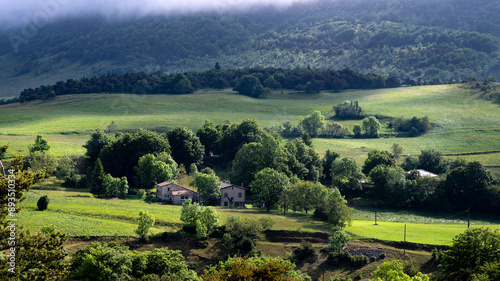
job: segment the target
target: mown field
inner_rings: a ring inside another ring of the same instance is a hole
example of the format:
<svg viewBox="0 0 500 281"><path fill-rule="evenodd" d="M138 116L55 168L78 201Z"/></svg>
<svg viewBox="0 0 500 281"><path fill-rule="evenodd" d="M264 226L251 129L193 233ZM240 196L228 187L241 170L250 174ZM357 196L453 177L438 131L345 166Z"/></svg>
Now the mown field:
<svg viewBox="0 0 500 281"><path fill-rule="evenodd" d="M85 191L72 189L48 190L37 188L58 184L53 180L47 184L39 184L27 194L27 198L23 204L24 208L17 216L19 223L32 231L37 231L46 225L53 224L59 229L71 236L136 236L134 232L136 228L140 210L147 210L155 216L156 224L152 232L154 234L166 231L177 231L182 225L180 218L181 207L154 203L146 203L142 200L132 199L125 200L93 198L91 194ZM374 224L372 212L361 209L355 209L352 225L346 229L356 238L373 238L382 240L403 241L404 225L407 224L407 241L416 243L446 245L451 243L452 237L467 229L467 224L463 217L441 218L402 212L378 211L378 225ZM312 218L311 214L289 212L285 216L278 210L270 212L256 208L240 209L216 208L221 214L221 223L224 224L228 216L238 216L255 219L265 216L271 218L275 223L272 229L308 232L331 232L331 226L325 222ZM37 199L44 195L48 195L50 199L49 209L45 211L38 211L36 207ZM500 224L473 219L471 223L472 227L486 226L500 229Z"/></svg>
<svg viewBox="0 0 500 281"><path fill-rule="evenodd" d="M267 99L255 99L239 95L229 90L202 90L190 95L112 95L100 94L59 96L55 100L46 102L38 101L23 105L15 104L0 106L0 143L11 142L11 148L8 155L27 154L27 146L37 134L43 134L52 146L51 151L58 156L66 154L80 155L84 153L83 145L93 130L100 128L104 129L114 121L118 132L144 128L161 132L176 126L184 126L194 130L207 119L219 123L229 120L234 122L253 117L263 126L279 125L286 121L297 123L300 117L309 114L314 110L320 110L327 118L333 115L332 106L347 100L358 100L367 113L395 117L429 116L434 126L431 132L417 138L397 137L384 137L377 139L314 139L314 146L322 154L328 149L335 150L343 156L352 156L362 162L370 149L389 149L394 142L403 145L405 154L418 154L423 149L433 148L449 155L471 153L494 152L489 154L459 156L467 159L480 161L497 172L500 165L500 114L499 105L483 98L480 94L466 88L462 85L440 85L436 86L409 87L390 89L364 90L355 90L338 93L325 92L309 95L303 93L281 92L273 92ZM349 128L361 121L338 121ZM381 133L388 133L387 127Z"/></svg>

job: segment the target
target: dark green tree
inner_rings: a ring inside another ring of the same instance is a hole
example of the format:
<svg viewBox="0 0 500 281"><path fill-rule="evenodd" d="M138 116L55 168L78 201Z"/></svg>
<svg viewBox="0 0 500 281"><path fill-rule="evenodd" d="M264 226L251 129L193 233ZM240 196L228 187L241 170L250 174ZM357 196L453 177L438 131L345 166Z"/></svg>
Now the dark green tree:
<svg viewBox="0 0 500 281"><path fill-rule="evenodd" d="M163 152L170 153L170 146L166 138L157 134L157 133L141 129L133 134L129 133L118 135L113 142L105 146L102 150L99 157L106 172L111 174L114 177L121 177L126 176L129 182L132 182L136 173L134 168L137 164L140 157L149 154L158 155Z"/></svg>
<svg viewBox="0 0 500 281"><path fill-rule="evenodd" d="M235 156L238 151L243 145L247 143L260 141L265 134L261 127L259 125L257 121L253 119L246 119L239 123L226 124L222 126L218 126L220 131L222 132L222 136L218 146L218 150L222 155L225 160L229 161L233 160Z"/></svg>
<svg viewBox="0 0 500 281"><path fill-rule="evenodd" d="M335 160L340 157L339 153L333 151L327 150L324 156L321 161L322 161L323 171L322 177L326 180L331 180L332 178L332 165Z"/></svg>
<svg viewBox="0 0 500 281"><path fill-rule="evenodd" d="M212 206L216 205L220 205L221 190L220 189L220 179L214 174L209 174L199 173L194 180L193 185L197 187L203 204Z"/></svg>
<svg viewBox="0 0 500 281"><path fill-rule="evenodd" d="M285 147L288 155L288 161L287 159L288 166L291 172L296 175L300 179L307 180L315 182L318 181L323 169L319 155L312 147L306 145L301 139L298 138L286 143Z"/></svg>
<svg viewBox="0 0 500 281"><path fill-rule="evenodd" d="M33 144L29 144L28 147L30 153L39 152L44 152L49 150L50 148L50 146L47 140L41 135L37 135L37 136L34 143Z"/></svg>
<svg viewBox="0 0 500 281"><path fill-rule="evenodd" d="M361 190L361 185L359 181L364 176L361 171L361 167L354 158L347 156L333 161L331 171L332 182L335 186L339 187L343 193L352 193Z"/></svg>
<svg viewBox="0 0 500 281"><path fill-rule="evenodd" d="M456 206L462 208L472 208L476 210L481 210L486 211L489 206L486 203L490 194L488 188L489 185L493 182L493 178L488 170L487 171L480 162L475 161L467 163L465 166L461 166L454 169L447 175L444 185L446 192L446 197Z"/></svg>
<svg viewBox="0 0 500 281"><path fill-rule="evenodd" d="M379 165L390 166L395 166L395 158L393 154L387 151L373 150L368 153L368 157L365 161L362 172L367 175L373 168Z"/></svg>
<svg viewBox="0 0 500 281"><path fill-rule="evenodd" d="M40 197L38 201L37 202L37 207L39 211L42 211L47 210L48 206L48 205L50 201L49 197L47 195L43 195L45 196Z"/></svg>
<svg viewBox="0 0 500 281"><path fill-rule="evenodd" d="M381 125L377 118L372 116L372 117L367 118L363 119L362 123L362 127L365 133L365 136L369 138L378 138L379 136L379 131L381 127Z"/></svg>
<svg viewBox="0 0 500 281"><path fill-rule="evenodd" d="M189 94L193 92L194 92L194 88L192 86L190 80L183 74L178 72L172 81L172 92L175 94Z"/></svg>
<svg viewBox="0 0 500 281"><path fill-rule="evenodd" d="M494 276L499 276L498 272L488 270L487 268L496 267L498 270L500 263L500 231L482 227L480 228L471 228L453 238L452 244L449 250L444 252L439 266L440 272L437 280L454 280L458 281L477 280L495 280Z"/></svg>
<svg viewBox="0 0 500 281"><path fill-rule="evenodd" d="M87 150L85 154L85 155L89 157L91 162L95 162L99 156L100 153L102 149L113 141L113 136L106 134L101 130L100 129L92 133L90 139L83 146Z"/></svg>
<svg viewBox="0 0 500 281"><path fill-rule="evenodd" d="M178 169L177 165L173 159L166 153L162 153L162 156L158 158L152 154L148 154L141 157L138 162L136 169L138 180L139 185L143 188L152 188L155 183L162 183L160 182L176 179L178 175ZM165 161L159 160L164 159Z"/></svg>
<svg viewBox="0 0 500 281"><path fill-rule="evenodd" d="M209 151L215 152L217 149L218 141L220 140L221 136L221 135L219 131L216 127L214 123L208 120L205 120L205 123L197 129L196 134L196 135L200 140L201 144L205 147L205 153L207 154L211 152Z"/></svg>
<svg viewBox="0 0 500 281"><path fill-rule="evenodd" d="M308 133L312 138L316 137L319 131L323 126L325 122L324 120L324 116L322 116L320 111L313 111L313 113L312 114L302 118L299 122L300 125L304 131L304 132Z"/></svg>
<svg viewBox="0 0 500 281"><path fill-rule="evenodd" d="M181 127L177 127L169 131L168 131L166 135L171 148L172 153L171 154L173 158L178 164L182 164L186 167L190 167L190 165L194 163L194 164L198 165L202 163L203 157L205 150L204 146L201 144L200 140L193 132L186 128Z"/></svg>
<svg viewBox="0 0 500 281"><path fill-rule="evenodd" d="M95 163L94 168L91 175L91 187L90 192L95 195L99 197L105 193L105 190L103 185L105 176L105 173L101 162L98 158Z"/></svg>
<svg viewBox="0 0 500 281"><path fill-rule="evenodd" d="M244 145L238 152L233 162L231 177L231 182L239 184L242 183L247 187L254 179L256 174L264 168L271 168L283 172L289 173L286 163L288 155L282 144L277 140L271 136L266 136L259 142L252 142Z"/></svg>
<svg viewBox="0 0 500 281"><path fill-rule="evenodd" d="M265 168L256 174L254 179L250 185L251 189L254 193L259 203L264 204L268 212L269 211L276 207L285 190L288 190L290 186L290 182L288 177L283 173L277 171L270 168Z"/></svg>
<svg viewBox="0 0 500 281"><path fill-rule="evenodd" d="M422 150L418 158L419 162L418 167L419 169L423 169L433 173L440 174L448 172L449 168L450 162L444 158L442 156L441 152L436 151L433 149L429 149L427 150Z"/></svg>
<svg viewBox="0 0 500 281"><path fill-rule="evenodd" d="M264 89L260 82L258 78L252 75L245 75L241 77L236 85L233 90L239 92L240 94L256 98L260 97L264 92Z"/></svg>

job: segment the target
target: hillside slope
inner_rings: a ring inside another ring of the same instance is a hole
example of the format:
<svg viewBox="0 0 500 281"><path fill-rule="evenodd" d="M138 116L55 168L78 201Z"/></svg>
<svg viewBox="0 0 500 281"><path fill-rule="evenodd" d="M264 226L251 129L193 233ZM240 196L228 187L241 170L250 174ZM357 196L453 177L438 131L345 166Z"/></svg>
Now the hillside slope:
<svg viewBox="0 0 500 281"><path fill-rule="evenodd" d="M391 137L387 125L383 122L382 137L377 139L314 139L314 147L322 154L329 149L339 152L343 156L354 156L361 164L371 149L389 150L394 142L403 146L405 154L419 154L421 150L433 148L446 155L467 154L459 157L480 161L490 168L500 168L500 155L497 145L500 141L500 112L497 104L487 100L483 92L473 89L468 85L461 84L368 90L351 90L338 93L326 92L315 94L275 91L265 99L256 99L240 95L230 90L200 90L188 95L151 95L105 94L69 95L59 96L50 101L35 101L22 105L18 103L0 106L0 144L10 141L11 145L8 156L16 154L27 154L27 145L33 142L36 135L41 133L51 144L53 153L59 156L66 154L84 154L83 146L94 129L106 129L113 121L117 131L124 132L142 128L164 132L169 128L183 126L194 130L208 119L217 124L230 120L235 123L247 118L254 118L263 126L267 127L280 125L287 121L296 124L301 116L306 116L314 110L320 110L327 118L333 115L332 106L347 100L358 100L367 114L396 117L428 116L434 126L430 132L419 137L412 138L404 135ZM360 120L334 120L352 129Z"/></svg>
<svg viewBox="0 0 500 281"><path fill-rule="evenodd" d="M24 38L22 29L0 31L0 63L4 66L0 72L0 96L17 96L22 89L55 82L59 80L97 75L109 72L123 73L129 71L180 71L209 69L218 61L223 68L252 66L303 67L338 69L349 67L355 70L405 78L430 80L436 78L446 81L459 81L473 77L500 76L500 19L500 6L497 1L479 0L474 2L458 0L433 1L429 0L373 1L366 0L348 1L323 1L312 4L297 4L285 9L255 9L245 12L207 13L115 19L98 17L65 19L53 22L39 29L33 38Z"/></svg>

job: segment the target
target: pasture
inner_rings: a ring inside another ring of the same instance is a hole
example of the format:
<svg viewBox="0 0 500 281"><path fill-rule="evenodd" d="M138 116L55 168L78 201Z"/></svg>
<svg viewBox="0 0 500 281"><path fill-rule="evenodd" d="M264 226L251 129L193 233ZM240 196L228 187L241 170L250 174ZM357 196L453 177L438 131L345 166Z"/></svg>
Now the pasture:
<svg viewBox="0 0 500 281"><path fill-rule="evenodd" d="M367 113L393 117L429 116L433 129L425 135L415 138L399 136L387 137L388 131L384 123L382 131L383 137L376 139L314 139L313 144L322 155L328 148L338 152L343 156L353 156L360 162L364 161L369 150L376 149L388 150L394 142L403 145L404 154L419 154L422 149L434 148L446 155L467 154L463 158L482 161L484 165L494 169L500 167L500 114L499 105L482 98L480 94L461 85L440 85L370 90L351 90L338 93L324 92L316 94L308 94L292 92L273 92L267 99L255 99L239 95L229 90L201 90L189 95L120 95L98 94L58 96L55 100L44 102L38 101L26 104L13 104L0 106L0 143L11 142L11 148L7 155L27 154L27 146L37 134L43 134L52 146L51 151L57 156L68 154L80 155L84 153L83 145L93 130L100 128L105 129L114 121L117 131L125 132L142 128L163 132L175 126L184 126L194 130L207 119L220 123L229 120L236 122L248 118L254 118L263 126L279 125L286 121L296 124L301 116L309 115L313 110L320 110L325 117L333 116L332 106L347 100L357 100ZM362 121L350 120L346 121L335 120L343 125L351 128ZM485 152L497 153L476 155Z"/></svg>
<svg viewBox="0 0 500 281"><path fill-rule="evenodd" d="M46 225L53 224L59 229L71 236L119 236L134 237L140 210L147 210L156 217L156 224L152 230L153 234L169 231L178 231L182 226L180 219L181 207L156 203L146 203L142 200L132 199L123 200L113 199L101 199L93 198L91 194L83 190L58 188L54 190L38 189L48 187L54 183L45 184L41 182L26 194L27 198L23 203L23 209L17 216L19 223L29 230L36 232ZM352 225L345 229L357 239L370 238L394 241L403 241L404 225L407 225L407 242L442 245L450 245L452 237L467 229L467 222L460 217L438 219L434 216L409 213L403 211L393 212L381 210L378 214L378 225L374 225L372 212L358 208L354 209ZM331 232L333 228L329 224L313 218L311 214L289 212L283 215L278 209L271 212L256 208L238 209L230 209L222 207L216 207L221 215L221 223L224 224L228 216L237 216L255 219L262 217L271 218L275 223L272 229L308 232ZM36 207L37 200L44 195L48 195L50 202L48 210L39 212ZM471 227L487 226L500 229L498 222L494 224L479 220L471 220Z"/></svg>

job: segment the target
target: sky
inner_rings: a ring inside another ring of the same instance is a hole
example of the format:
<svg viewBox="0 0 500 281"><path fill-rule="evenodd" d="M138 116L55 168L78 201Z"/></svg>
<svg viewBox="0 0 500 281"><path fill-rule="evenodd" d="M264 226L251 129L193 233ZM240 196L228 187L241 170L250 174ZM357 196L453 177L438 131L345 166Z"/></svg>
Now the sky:
<svg viewBox="0 0 500 281"><path fill-rule="evenodd" d="M40 27L57 18L72 17L97 14L105 16L136 16L153 15L175 13L184 13L206 11L239 11L258 6L263 6L286 7L294 3L301 2L311 2L316 0L201 0L0 0L0 26L4 28L24 26L30 24L34 24Z"/></svg>

